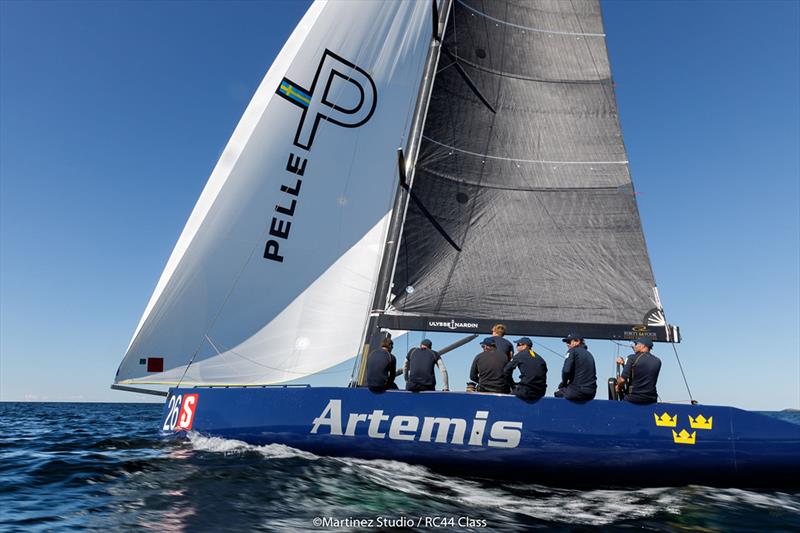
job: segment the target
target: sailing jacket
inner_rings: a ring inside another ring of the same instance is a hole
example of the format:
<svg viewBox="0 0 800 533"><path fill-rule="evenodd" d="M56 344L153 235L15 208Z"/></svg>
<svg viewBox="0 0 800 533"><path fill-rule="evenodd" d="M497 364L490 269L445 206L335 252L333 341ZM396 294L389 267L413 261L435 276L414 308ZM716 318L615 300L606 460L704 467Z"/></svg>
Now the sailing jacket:
<svg viewBox="0 0 800 533"><path fill-rule="evenodd" d="M478 384L478 391L483 392L509 393L509 386L505 378L504 369L505 365L509 362L506 354L495 350L480 352L474 359L470 372L470 379Z"/></svg>
<svg viewBox="0 0 800 533"><path fill-rule="evenodd" d="M562 370L562 381L558 388L569 388L584 395L589 395L593 398L596 393L596 371L594 358L590 352L585 348L581 346L577 346L568 350L568 354Z"/></svg>
<svg viewBox="0 0 800 533"><path fill-rule="evenodd" d="M435 390L436 384L434 372L434 367L438 366L441 373L444 384L444 388L449 388L446 369L438 353L432 350L420 347L411 349L407 355L406 361L404 367L404 375L406 382L406 389L412 391Z"/></svg>
<svg viewBox="0 0 800 533"><path fill-rule="evenodd" d="M396 389L397 387L394 381L396 373L396 359L394 355L387 351L382 349L376 349L370 353L367 362L365 374L366 385L372 390L379 390Z"/></svg>
<svg viewBox="0 0 800 533"><path fill-rule="evenodd" d="M509 384L513 384L513 372L515 368L519 369L520 375L519 386L529 389L530 396L536 398L543 396L546 390L547 365L543 358L533 350L530 349L517 352L512 359L504 366L504 373Z"/></svg>
<svg viewBox="0 0 800 533"><path fill-rule="evenodd" d="M654 355L648 352L642 352L629 355L620 376L624 378L627 384L627 392L624 399L632 403L644 404L655 403L658 398L656 384L661 368L661 360Z"/></svg>
<svg viewBox="0 0 800 533"><path fill-rule="evenodd" d="M495 335L491 337L495 342L496 350L506 355L510 358L513 353L513 345L507 340L503 337Z"/></svg>

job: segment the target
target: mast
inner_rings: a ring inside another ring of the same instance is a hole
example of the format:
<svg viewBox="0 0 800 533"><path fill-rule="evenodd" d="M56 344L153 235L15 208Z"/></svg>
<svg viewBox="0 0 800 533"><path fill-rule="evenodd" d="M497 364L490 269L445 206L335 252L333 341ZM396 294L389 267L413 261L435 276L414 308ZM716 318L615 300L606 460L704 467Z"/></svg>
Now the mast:
<svg viewBox="0 0 800 533"><path fill-rule="evenodd" d="M419 147L440 54L442 36L446 26L452 0L442 0L444 17L440 18L437 0L431 0L432 35L424 73L418 93L411 129L404 156L403 151L399 150L398 165L399 179L396 187L389 225L371 309L364 333L364 339L357 374L351 385L359 386L363 385L367 360L372 346L378 345L385 335L381 333L378 323L379 314L385 310L393 276L402 231L402 227L408 202L408 194L403 190L413 182L414 165ZM410 163L409 181L407 186L404 179Z"/></svg>

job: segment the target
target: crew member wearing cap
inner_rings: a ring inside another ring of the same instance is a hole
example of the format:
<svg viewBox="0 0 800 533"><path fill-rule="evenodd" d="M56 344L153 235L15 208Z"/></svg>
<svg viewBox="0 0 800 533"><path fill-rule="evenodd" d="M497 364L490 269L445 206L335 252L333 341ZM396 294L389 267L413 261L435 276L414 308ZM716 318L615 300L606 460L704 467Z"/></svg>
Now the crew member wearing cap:
<svg viewBox="0 0 800 533"><path fill-rule="evenodd" d="M394 381L396 374L396 357L390 352L393 348L393 342L390 338L386 338L381 341L380 348L373 351L369 354L366 366L365 375L365 382L367 387L374 392L381 392L387 390L398 388Z"/></svg>
<svg viewBox="0 0 800 533"><path fill-rule="evenodd" d="M652 340L645 338L639 338L634 341L634 353L628 356L625 362L620 356L616 359L617 364L625 364L621 376L617 378L616 390L621 393L627 387L623 400L637 404L649 404L657 402L658 396L656 385L662 364L660 359L651 353L653 345Z"/></svg>
<svg viewBox="0 0 800 533"><path fill-rule="evenodd" d="M418 348L412 348L407 355L403 370L404 376L406 383L406 390L413 391L435 391L436 383L434 371L434 367L437 365L442 376L443 386L443 391L448 391L449 387L447 371L442 359L436 351L432 350L432 342L427 339L423 339Z"/></svg>
<svg viewBox="0 0 800 533"><path fill-rule="evenodd" d="M593 357L586 347L581 336L577 334L571 334L561 340L569 347L562 371L562 380L555 394L556 397L562 397L574 401L587 401L595 398L597 386L595 362Z"/></svg>
<svg viewBox="0 0 800 533"><path fill-rule="evenodd" d="M495 340L491 337L487 337L481 343L483 351L475 357L470 370L470 379L477 383L476 391L480 392L509 393L509 386L504 373L504 367L509 362L507 355L496 350Z"/></svg>
<svg viewBox="0 0 800 533"><path fill-rule="evenodd" d="M511 343L504 338L506 327L504 324L495 324L492 329L492 338L495 342L495 346L498 351L505 354L510 361L513 353L513 347Z"/></svg>
<svg viewBox="0 0 800 533"><path fill-rule="evenodd" d="M512 359L504 366L504 373L514 395L522 399L533 400L541 398L545 394L546 388L547 365L543 358L532 349L532 342L530 338L524 337L516 341L517 352ZM513 372L515 368L519 368L520 376L519 383L513 384Z"/></svg>

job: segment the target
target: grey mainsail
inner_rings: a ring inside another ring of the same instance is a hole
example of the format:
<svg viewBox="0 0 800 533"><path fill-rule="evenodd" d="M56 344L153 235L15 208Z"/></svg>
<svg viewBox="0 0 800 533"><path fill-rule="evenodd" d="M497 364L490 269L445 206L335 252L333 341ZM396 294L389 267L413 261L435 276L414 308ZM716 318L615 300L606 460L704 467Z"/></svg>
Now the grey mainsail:
<svg viewBox="0 0 800 533"><path fill-rule="evenodd" d="M678 329L666 325L645 243L621 132L599 5L596 0L510 0L506 1L454 0L446 29L416 165L396 263L389 308L377 319L381 326L399 329L459 331L484 331L495 320L505 321L513 332L559 336L577 329L594 338L623 338L644 335L660 340L678 340Z"/></svg>

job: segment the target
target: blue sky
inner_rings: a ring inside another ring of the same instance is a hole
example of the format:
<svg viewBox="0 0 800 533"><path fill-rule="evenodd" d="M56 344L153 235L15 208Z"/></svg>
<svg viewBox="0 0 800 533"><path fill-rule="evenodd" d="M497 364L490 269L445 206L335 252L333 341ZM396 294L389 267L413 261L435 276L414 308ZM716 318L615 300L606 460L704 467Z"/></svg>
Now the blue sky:
<svg viewBox="0 0 800 533"><path fill-rule="evenodd" d="M140 401L144 398L107 389L172 248L208 176L254 90L307 6L306 2L5 2L0 3L0 400ZM800 2L643 2L607 1L603 10L623 129L651 258L668 318L682 328L684 342L677 346L694 396L704 402L758 409L800 408ZM688 397L670 346L656 345L664 363L659 388L665 401ZM445 356L454 388L463 388L475 343ZM614 344L591 342L601 381L613 371ZM550 365L549 391L558 381L560 342L544 339L542 353ZM344 384L349 376L350 363L310 379L315 384ZM435 334L434 343L440 347L458 338ZM406 342L401 340L397 354L404 355Z"/></svg>

